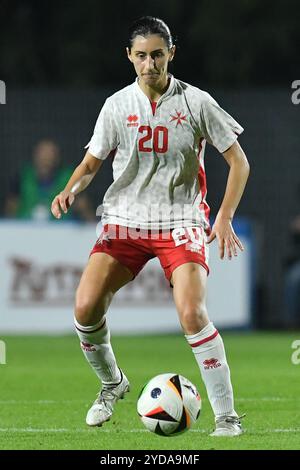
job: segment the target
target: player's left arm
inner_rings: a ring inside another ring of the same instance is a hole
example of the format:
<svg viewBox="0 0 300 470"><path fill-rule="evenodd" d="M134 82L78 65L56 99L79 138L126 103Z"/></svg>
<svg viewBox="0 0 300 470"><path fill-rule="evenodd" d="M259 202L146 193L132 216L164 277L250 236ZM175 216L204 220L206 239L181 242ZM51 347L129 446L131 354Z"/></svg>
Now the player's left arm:
<svg viewBox="0 0 300 470"><path fill-rule="evenodd" d="M227 252L228 258L231 259L233 254L237 257L237 246L243 251L243 245L235 233L232 224L233 217L242 196L250 171L250 167L247 158L237 140L228 150L222 153L230 168L228 176L225 194L210 235L207 240L208 244L216 238L219 246L220 259L224 258L225 248Z"/></svg>

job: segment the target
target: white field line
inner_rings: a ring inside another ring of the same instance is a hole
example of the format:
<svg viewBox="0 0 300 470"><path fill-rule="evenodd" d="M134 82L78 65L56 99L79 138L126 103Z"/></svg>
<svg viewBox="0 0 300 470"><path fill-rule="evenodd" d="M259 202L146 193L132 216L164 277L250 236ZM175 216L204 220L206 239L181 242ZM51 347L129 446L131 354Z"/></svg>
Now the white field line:
<svg viewBox="0 0 300 470"><path fill-rule="evenodd" d="M86 400L17 400L14 399L10 400L0 400L0 405L49 405L70 404L79 403L88 405L91 403ZM258 401L269 402L282 402L295 401L299 399L298 397L277 397L272 396L268 397L239 397L235 398L235 402L254 402ZM124 403L131 404L136 402L130 399L126 398Z"/></svg>
<svg viewBox="0 0 300 470"><path fill-rule="evenodd" d="M257 401L270 402L280 402L295 401L299 399L298 397L274 397L270 396L272 397L246 397L234 398L234 401L241 402L253 402Z"/></svg>
<svg viewBox="0 0 300 470"><path fill-rule="evenodd" d="M91 433L91 429L87 428L70 429L66 428L33 428L30 427L26 428L0 428L0 433L70 433L74 434L81 433ZM252 434L256 435L260 435L282 433L300 433L300 427L298 428L279 428L258 430L254 429L247 429L245 436ZM132 430L118 428L118 433L148 433L147 429L130 429ZM188 432L204 434L208 434L213 430L209 429L192 429ZM112 429L100 429L95 428L96 431L100 433L112 433L116 432Z"/></svg>
<svg viewBox="0 0 300 470"><path fill-rule="evenodd" d="M83 403L87 403L87 401L85 400L18 400L12 399L14 400L0 400L0 405L14 405L18 404L23 405L43 405L60 404L64 404Z"/></svg>

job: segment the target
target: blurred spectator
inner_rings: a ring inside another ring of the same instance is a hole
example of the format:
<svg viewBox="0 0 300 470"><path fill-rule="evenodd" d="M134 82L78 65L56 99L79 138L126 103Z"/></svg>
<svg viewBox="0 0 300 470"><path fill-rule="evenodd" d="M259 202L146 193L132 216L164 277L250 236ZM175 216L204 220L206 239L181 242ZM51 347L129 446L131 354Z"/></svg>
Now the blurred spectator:
<svg viewBox="0 0 300 470"><path fill-rule="evenodd" d="M65 185L69 179L73 169L60 166L60 150L57 144L51 140L40 140L34 148L32 162L26 164L18 176L12 181L8 196L5 203L5 216L12 218L43 220L49 220L53 218L50 209L51 203L54 197ZM94 221L96 217L91 204L86 194L77 196L71 211L63 216L66 219L88 221Z"/></svg>
<svg viewBox="0 0 300 470"><path fill-rule="evenodd" d="M292 221L290 225L290 233L292 240L291 250L287 259L285 268L286 268L284 283L284 291L285 325L288 327L300 327L300 215L297 215Z"/></svg>

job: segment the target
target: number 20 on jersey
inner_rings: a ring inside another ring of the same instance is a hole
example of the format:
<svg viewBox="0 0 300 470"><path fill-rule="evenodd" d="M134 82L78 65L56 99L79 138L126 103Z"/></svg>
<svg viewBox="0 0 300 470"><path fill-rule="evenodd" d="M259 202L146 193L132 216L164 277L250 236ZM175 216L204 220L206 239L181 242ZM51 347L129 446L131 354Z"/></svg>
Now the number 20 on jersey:
<svg viewBox="0 0 300 470"><path fill-rule="evenodd" d="M138 132L142 134L138 142L138 148L140 152L147 152L166 153L168 149L168 129L163 126L158 126L153 129L149 126L144 125L139 127ZM152 147L151 144L151 139L152 141Z"/></svg>

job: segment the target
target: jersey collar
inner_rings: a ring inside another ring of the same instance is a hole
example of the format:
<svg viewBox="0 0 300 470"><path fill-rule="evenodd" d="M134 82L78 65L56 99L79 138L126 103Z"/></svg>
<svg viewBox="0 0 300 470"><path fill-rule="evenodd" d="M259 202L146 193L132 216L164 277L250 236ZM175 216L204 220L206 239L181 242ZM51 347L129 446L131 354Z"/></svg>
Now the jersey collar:
<svg viewBox="0 0 300 470"><path fill-rule="evenodd" d="M168 96L172 93L175 85L175 79L173 75L172 74L168 74L169 78L170 76L170 81L169 86L165 93L161 96L157 102L158 103L165 99ZM145 94L140 87L138 83L138 78L137 76L134 84L137 92L137 93L142 96L148 101L149 101L149 99Z"/></svg>

